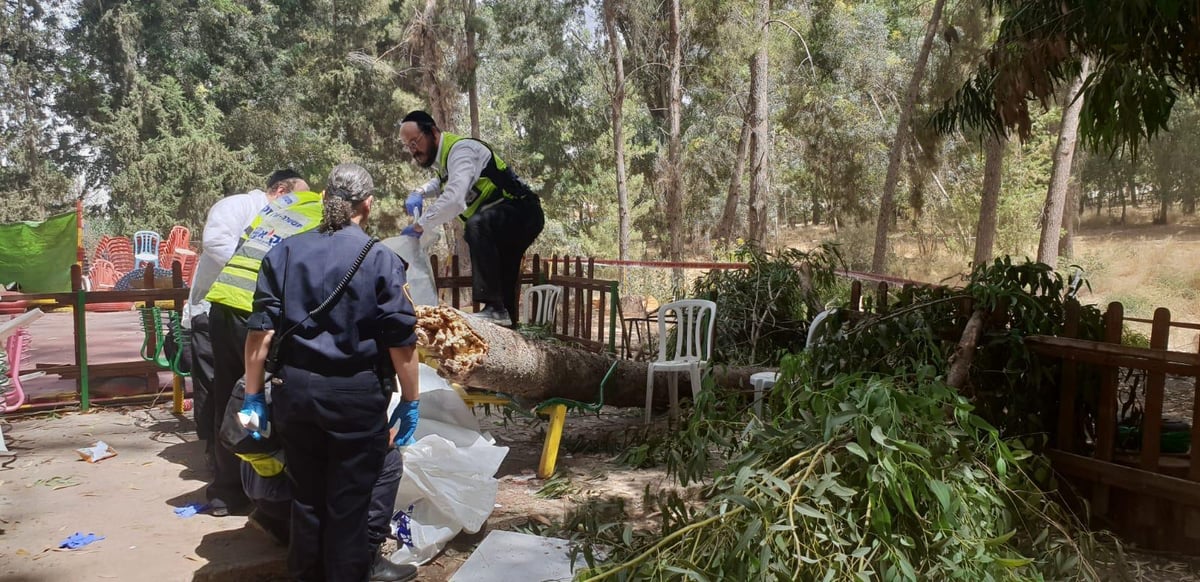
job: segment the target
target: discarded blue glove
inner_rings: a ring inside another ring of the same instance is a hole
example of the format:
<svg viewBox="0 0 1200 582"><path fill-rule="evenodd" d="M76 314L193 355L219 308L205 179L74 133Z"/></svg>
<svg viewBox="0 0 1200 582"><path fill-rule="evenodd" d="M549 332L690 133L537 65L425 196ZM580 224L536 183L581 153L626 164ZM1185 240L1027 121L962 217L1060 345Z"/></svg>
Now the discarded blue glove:
<svg viewBox="0 0 1200 582"><path fill-rule="evenodd" d="M415 230L414 225L410 225L401 230L401 236L407 236L419 239L422 235L422 233Z"/></svg>
<svg viewBox="0 0 1200 582"><path fill-rule="evenodd" d="M246 394L243 407L239 412L239 419L247 430L251 432L253 438L259 440L270 435L269 416L264 394L260 392L253 394Z"/></svg>
<svg viewBox="0 0 1200 582"><path fill-rule="evenodd" d="M405 211L409 216L414 216L423 211L423 194L419 191L414 191L409 194L405 202Z"/></svg>
<svg viewBox="0 0 1200 582"><path fill-rule="evenodd" d="M208 508L208 504L192 503L181 507L175 508L174 513L181 518L185 518L193 516L204 511Z"/></svg>
<svg viewBox="0 0 1200 582"><path fill-rule="evenodd" d="M402 399L392 414L389 422L389 426L398 426L398 431L393 443L398 447L410 445L414 442L413 437L419 418L419 400L407 401Z"/></svg>
<svg viewBox="0 0 1200 582"><path fill-rule="evenodd" d="M94 542L106 539L102 536L98 536L93 533L84 534L77 532L67 538L59 544L59 548L75 549L86 546Z"/></svg>

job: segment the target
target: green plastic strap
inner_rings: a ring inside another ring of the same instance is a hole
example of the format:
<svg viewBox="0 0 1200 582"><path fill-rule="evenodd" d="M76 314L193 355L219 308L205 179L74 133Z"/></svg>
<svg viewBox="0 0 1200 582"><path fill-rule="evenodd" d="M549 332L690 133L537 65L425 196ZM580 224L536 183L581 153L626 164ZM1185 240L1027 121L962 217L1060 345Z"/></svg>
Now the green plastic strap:
<svg viewBox="0 0 1200 582"><path fill-rule="evenodd" d="M190 345L190 336L184 330L181 324L180 312L173 310L168 310L168 326L176 345L176 352L170 363L170 368L173 373L182 377L190 377L190 373L181 371L180 361L185 350L184 348Z"/></svg>
<svg viewBox="0 0 1200 582"><path fill-rule="evenodd" d="M577 410L594 413L598 413L604 404L604 398L605 388L615 372L620 360L616 358L610 366L601 383L599 388L597 401L593 403L587 403L565 398L552 398L539 403L536 408L539 412L550 406L558 404L563 404L570 410Z"/></svg>
<svg viewBox="0 0 1200 582"><path fill-rule="evenodd" d="M161 313L159 307L140 307L139 311L141 315L140 321L144 335L140 354L143 360L153 362L161 368L167 369L171 367L171 362L167 360L163 352L166 338L162 328ZM154 338L153 345L151 345L152 334Z"/></svg>

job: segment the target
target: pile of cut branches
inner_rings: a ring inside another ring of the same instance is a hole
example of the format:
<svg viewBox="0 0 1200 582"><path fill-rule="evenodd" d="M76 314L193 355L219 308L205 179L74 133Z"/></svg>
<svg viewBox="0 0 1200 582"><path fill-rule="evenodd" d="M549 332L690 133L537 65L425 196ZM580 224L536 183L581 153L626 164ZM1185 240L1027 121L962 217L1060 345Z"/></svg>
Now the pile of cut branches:
<svg viewBox="0 0 1200 582"><path fill-rule="evenodd" d="M655 580L660 579L727 580L898 580L1097 579L1090 558L1097 545L1066 511L1038 487L1029 476L1041 458L1001 438L997 430L973 412L969 402L927 369L890 376L847 374L821 385L811 383L804 355L784 360L782 409L771 424L751 422L742 433L738 451L713 483L703 504L665 503L659 532L635 532L628 528L598 528L590 542L601 542L612 548L605 562L597 562L588 545L582 549L590 567L579 579Z"/></svg>

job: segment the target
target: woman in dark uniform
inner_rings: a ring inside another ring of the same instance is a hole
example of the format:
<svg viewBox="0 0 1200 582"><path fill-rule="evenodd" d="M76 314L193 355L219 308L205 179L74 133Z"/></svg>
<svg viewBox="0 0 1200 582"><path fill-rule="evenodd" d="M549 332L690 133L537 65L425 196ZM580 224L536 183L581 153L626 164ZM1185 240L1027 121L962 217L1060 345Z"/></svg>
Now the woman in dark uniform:
<svg viewBox="0 0 1200 582"><path fill-rule="evenodd" d="M316 230L287 238L268 252L262 261L246 345L246 413L258 413L261 427L277 430L287 458L287 472L294 488L288 561L289 572L296 580L364 581L374 576L367 536L367 517L371 493L390 445L407 442L416 426L419 393L414 310L405 288L404 263L382 244L371 248L343 292L324 312L310 317L310 312L329 298L370 239L360 227L371 213L373 182L366 170L352 163L334 167L327 182L322 225ZM269 413L263 398L264 368L272 335L296 328L280 345L278 381L272 381ZM399 380L402 402L392 419L396 436L390 436L386 409L394 372Z"/></svg>

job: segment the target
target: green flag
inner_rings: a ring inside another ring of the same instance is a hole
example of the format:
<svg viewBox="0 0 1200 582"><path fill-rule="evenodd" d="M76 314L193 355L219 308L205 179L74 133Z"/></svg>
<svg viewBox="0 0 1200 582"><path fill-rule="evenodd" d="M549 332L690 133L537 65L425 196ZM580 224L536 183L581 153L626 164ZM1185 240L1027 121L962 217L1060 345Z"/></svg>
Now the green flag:
<svg viewBox="0 0 1200 582"><path fill-rule="evenodd" d="M0 224L0 285L19 284L21 291L28 293L70 292L70 266L76 263L78 238L76 214L72 212L55 216L41 222L25 222Z"/></svg>

